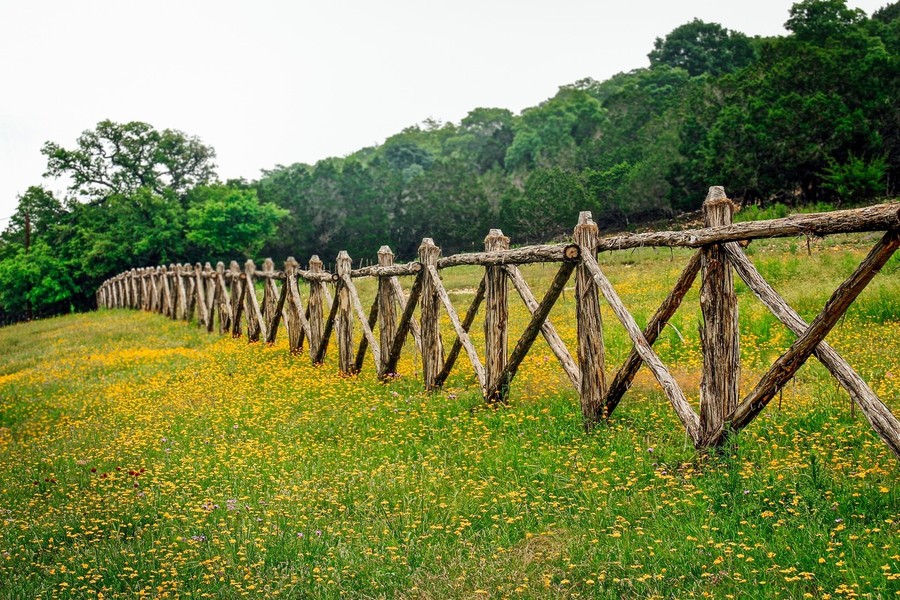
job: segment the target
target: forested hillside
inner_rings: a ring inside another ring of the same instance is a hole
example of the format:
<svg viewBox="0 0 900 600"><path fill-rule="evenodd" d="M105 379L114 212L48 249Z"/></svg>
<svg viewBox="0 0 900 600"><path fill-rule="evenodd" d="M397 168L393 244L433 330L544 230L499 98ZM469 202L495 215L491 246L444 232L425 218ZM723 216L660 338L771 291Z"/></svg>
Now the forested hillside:
<svg viewBox="0 0 900 600"><path fill-rule="evenodd" d="M447 253L479 246L489 227L500 227L517 242L546 239L570 230L579 210L590 209L606 229L698 208L709 184L725 185L730 197L745 204L857 203L895 195L900 167L900 1L867 16L840 0L805 0L791 7L784 37L754 38L696 19L657 39L649 54L650 65L599 82L590 78L562 86L554 97L517 115L504 108L476 107L459 123L427 122L407 128L378 146L316 163L273 167L255 181L219 182L215 174L215 150L189 135L136 122L121 124L105 121L83 134L73 149L49 141L44 148L48 177L65 177L70 189L59 199L38 184L22 194L17 212L0 238L0 317L6 320L90 307L98 282L126 268L161 263L261 256L306 258L314 252L328 260L343 248L354 257L372 257L379 246L388 243L400 257L410 257L422 236L431 236Z"/></svg>

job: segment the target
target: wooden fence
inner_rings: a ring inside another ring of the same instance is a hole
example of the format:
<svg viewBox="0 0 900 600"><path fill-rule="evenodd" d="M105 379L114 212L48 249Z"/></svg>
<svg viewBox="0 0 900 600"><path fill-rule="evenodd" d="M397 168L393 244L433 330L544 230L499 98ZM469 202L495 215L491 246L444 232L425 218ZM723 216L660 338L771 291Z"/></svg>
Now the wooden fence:
<svg viewBox="0 0 900 600"><path fill-rule="evenodd" d="M377 265L353 269L350 257L342 251L331 274L316 255L305 270L291 257L280 272L268 258L260 271L249 259L244 266L174 265L130 270L105 281L96 294L99 307L144 309L187 321L194 317L208 330L240 336L245 325L248 341L274 342L283 321L291 353L303 354L306 339L311 362L323 363L332 337L336 338L339 370L347 374L360 372L370 351L379 377L387 381L394 375L405 343L410 337L420 353L425 389L434 391L442 386L462 351L466 354L487 402L505 402L518 369L538 335L542 334L579 396L586 429L613 414L642 363L648 366L697 449L717 446L753 421L810 356L815 355L852 397L879 436L900 459L900 423L850 365L823 339L900 245L900 205L893 203L857 209L732 224L733 204L720 186L712 187L704 204L703 229L630 234L601 238L589 212L581 212L572 244L540 245L512 249L500 230L491 230L485 240L485 251L443 257L431 238L422 240L417 261L398 265L389 247L379 249ZM742 249L748 240L802 235L814 236L865 231L886 231L852 275L837 288L813 322L807 324L762 277ZM642 331L595 259L599 252L649 246L696 248L673 288ZM733 271L797 338L744 399L739 396L740 356L737 300L733 283ZM651 346L700 273L702 371L699 414L691 407L680 387ZM608 383L600 305L601 294L628 332L634 349ZM484 266L484 275L465 315L457 314L441 281L440 270L462 265ZM547 316L575 271L577 359L569 352ZM510 282L533 316L510 353L507 331ZM538 263L559 263L557 275L539 302L516 265ZM353 280L363 277L377 277L377 299L366 313ZM482 303L485 307L484 328L484 363L470 339L471 326ZM441 309L447 312L457 338L447 354L442 345L439 326ZM414 278L408 296L404 293L399 277ZM357 347L353 343L354 322L364 333ZM304 307L299 282L310 285ZM257 298L255 282L263 281L262 301Z"/></svg>

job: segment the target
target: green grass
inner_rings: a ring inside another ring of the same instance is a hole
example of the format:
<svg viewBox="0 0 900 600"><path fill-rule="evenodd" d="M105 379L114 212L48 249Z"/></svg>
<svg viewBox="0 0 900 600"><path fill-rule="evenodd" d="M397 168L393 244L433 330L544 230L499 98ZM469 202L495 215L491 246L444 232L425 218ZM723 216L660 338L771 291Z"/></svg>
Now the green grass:
<svg viewBox="0 0 900 600"><path fill-rule="evenodd" d="M134 311L104 311L0 328L0 598L123 597L467 598L628 597L802 598L895 597L900 591L900 466L820 365L807 364L764 413L720 454L696 454L651 377L643 370L610 422L585 435L575 394L541 340L514 380L509 407L484 408L463 357L443 392L427 396L415 376L420 361L410 353L401 362L402 379L385 386L373 378L370 358L359 377L341 378L332 362L318 368L288 353L282 339L273 348L201 332L197 327ZM898 277L894 258L829 338L896 413L900 406ZM808 320L875 241L872 236L839 236L791 250L792 240L751 244L752 260ZM644 323L670 288L690 253L643 250L601 255L601 264L640 323ZM747 390L793 339L740 284L743 386ZM696 406L699 372L697 285L656 346ZM445 271L445 283L460 311L468 304L481 272L473 267ZM550 316L569 348L574 349L574 291L569 288ZM609 371L616 368L631 346L604 305ZM539 298L556 269L537 265L523 270ZM511 289L511 347L529 318ZM364 305L372 301L374 285L360 282ZM444 345L453 341L444 322Z"/></svg>

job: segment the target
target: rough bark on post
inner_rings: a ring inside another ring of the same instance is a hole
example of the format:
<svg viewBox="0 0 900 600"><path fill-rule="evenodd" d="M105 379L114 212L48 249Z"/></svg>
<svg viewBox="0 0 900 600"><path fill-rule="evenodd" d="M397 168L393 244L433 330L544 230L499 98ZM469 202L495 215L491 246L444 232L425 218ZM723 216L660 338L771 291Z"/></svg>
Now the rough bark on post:
<svg viewBox="0 0 900 600"><path fill-rule="evenodd" d="M159 313L164 316L168 316L169 312L171 309L171 291L168 279L167 271L165 266L159 266L156 271L160 290L159 309Z"/></svg>
<svg viewBox="0 0 900 600"><path fill-rule="evenodd" d="M224 263L219 261L216 266L215 277L216 275L217 304L219 315L219 326L218 330L220 334L225 334L231 330L232 309L228 289L225 282L225 270Z"/></svg>
<svg viewBox="0 0 900 600"><path fill-rule="evenodd" d="M149 284L149 272L147 268L142 268L140 272L141 292L142 296L141 308L146 311L150 311L150 304L151 298Z"/></svg>
<svg viewBox="0 0 900 600"><path fill-rule="evenodd" d="M500 385L500 377L506 367L508 358L508 275L502 266L496 265L486 267L485 278L485 319L484 324L485 346L485 389L496 393L498 397L486 398L492 402L505 402L508 386ZM501 229L491 229L484 241L485 252L505 251L509 249L509 238L503 235Z"/></svg>
<svg viewBox="0 0 900 600"><path fill-rule="evenodd" d="M437 389L437 380L443 365L443 350L439 326L439 315L440 301L436 287L432 280L432 275L427 267L431 265L436 266L440 251L431 238L424 238L419 248L419 260L425 267L424 271L421 304L421 324L423 377L426 391Z"/></svg>
<svg viewBox="0 0 900 600"><path fill-rule="evenodd" d="M284 285L287 290L286 297L285 323L287 330L290 352L297 355L301 350L301 338L304 328L303 321L303 313L304 309L299 293L297 282L298 262L291 256L285 262L285 280Z"/></svg>
<svg viewBox="0 0 900 600"><path fill-rule="evenodd" d="M266 336L266 330L256 293L256 290L253 277L256 271L255 263L249 259L245 262L245 275L246 279L244 283L246 298L247 321L248 325L247 328L248 342L255 342Z"/></svg>
<svg viewBox="0 0 900 600"><path fill-rule="evenodd" d="M176 283L178 294L178 308L180 311L180 319L187 320L191 317L188 313L188 309L187 292L184 279L184 269L183 265L179 264L174 267Z"/></svg>
<svg viewBox="0 0 900 600"><path fill-rule="evenodd" d="M381 379L387 375L385 368L388 361L397 327L396 318L396 303L393 296L393 288L390 277L378 277L378 315L380 355L382 358L378 374ZM387 267L394 264L394 254L388 246L384 245L377 252L379 266Z"/></svg>
<svg viewBox="0 0 900 600"><path fill-rule="evenodd" d="M191 266L186 264L183 268L187 298L187 309L183 319L186 321L190 321L193 317L194 312L197 302L197 288L195 279L191 275Z"/></svg>
<svg viewBox="0 0 900 600"><path fill-rule="evenodd" d="M132 308L132 295L131 276L131 272L127 272L123 275L124 303L124 308Z"/></svg>
<svg viewBox="0 0 900 600"><path fill-rule="evenodd" d="M340 278L337 285L338 309L336 328L339 356L339 369L342 375L351 375L354 371L353 330L352 308L350 291L344 280L345 275L348 279L352 266L350 255L345 251L340 251L336 260L336 273Z"/></svg>
<svg viewBox="0 0 900 600"><path fill-rule="evenodd" d="M589 429L599 422L603 415L603 406L602 399L606 392L607 385L605 371L605 350L598 290L592 275L583 263L576 268L576 307L579 369L581 377L580 398L585 427ZM580 246L582 256L596 257L599 234L599 227L593 222L591 212L585 211L579 214L579 220L574 230L574 242Z"/></svg>
<svg viewBox="0 0 900 600"><path fill-rule="evenodd" d="M319 350L323 343L323 338L325 322L325 294L324 283L317 281L310 281L310 293L308 305L309 313L309 334L310 356L314 359L320 355ZM310 258L308 265L310 273L319 274L324 273L323 263L316 254ZM325 360L323 353L320 360Z"/></svg>
<svg viewBox="0 0 900 600"><path fill-rule="evenodd" d="M205 303L207 316L205 324L206 330L210 333L213 331L215 318L215 301L216 283L214 279L214 274L210 263L206 262L201 275L205 285Z"/></svg>
<svg viewBox="0 0 900 600"><path fill-rule="evenodd" d="M229 268L231 292L230 293L232 313L231 316L231 332L233 337L240 337L242 334L242 328L241 319L243 312L243 297L242 293L246 286L240 279L240 267L236 261L231 261Z"/></svg>
<svg viewBox="0 0 900 600"><path fill-rule="evenodd" d="M737 297L734 290L733 275L724 250L721 245L712 245L702 249L700 303L703 319L700 331L703 365L700 387L700 422L702 439L706 440L717 434L724 424L725 417L737 407L739 400L740 359ZM735 207L721 186L712 186L703 205L704 227L730 226Z"/></svg>
<svg viewBox="0 0 900 600"><path fill-rule="evenodd" d="M279 292L275 283L274 272L275 272L274 261L270 258L265 258L263 266L263 272L267 275L264 279L264 290L262 310L264 320L270 330L272 328L270 324L274 322L276 305L279 297Z"/></svg>
<svg viewBox="0 0 900 600"><path fill-rule="evenodd" d="M166 281L166 289L169 293L167 298L168 304L166 314L170 319L177 319L178 308L179 304L178 299L178 283L175 278L175 265L170 263L169 268L163 275Z"/></svg>

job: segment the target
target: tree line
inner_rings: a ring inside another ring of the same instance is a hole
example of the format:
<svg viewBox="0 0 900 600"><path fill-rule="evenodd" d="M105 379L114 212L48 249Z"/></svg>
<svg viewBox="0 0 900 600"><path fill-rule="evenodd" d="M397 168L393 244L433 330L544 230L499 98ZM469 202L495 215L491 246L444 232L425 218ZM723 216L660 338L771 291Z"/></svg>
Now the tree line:
<svg viewBox="0 0 900 600"><path fill-rule="evenodd" d="M65 178L69 187L62 198L37 184L20 195L17 210L0 238L0 320L11 320L91 308L96 286L110 275L135 266L263 256L306 258L315 252L327 260L343 248L355 258L373 257L379 245L389 244L400 257L412 257L422 236L431 236L448 252L478 248L487 229L499 226L518 242L546 240L570 230L579 210L591 209L604 228L622 227L699 208L710 183L725 183L733 200L751 204L855 203L895 195L900 168L900 1L867 15L839 0L802 0L789 10L786 36L758 38L696 19L655 40L647 66L600 81L588 78L561 87L555 96L517 115L503 108L475 108L457 124L427 120L347 157L266 169L257 180L218 181L215 171L215 150L193 136L140 123L102 122L79 137L74 149L46 142L47 178Z"/></svg>

